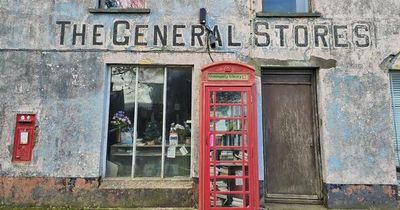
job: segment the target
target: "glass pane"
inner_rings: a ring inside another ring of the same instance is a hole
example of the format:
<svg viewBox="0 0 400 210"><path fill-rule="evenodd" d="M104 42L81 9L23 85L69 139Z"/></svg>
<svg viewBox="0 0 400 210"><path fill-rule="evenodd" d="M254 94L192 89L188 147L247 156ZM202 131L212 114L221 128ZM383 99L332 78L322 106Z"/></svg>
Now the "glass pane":
<svg viewBox="0 0 400 210"><path fill-rule="evenodd" d="M214 183L214 180L212 178L210 181L210 187L211 191L217 192L218 195L218 192L240 191L242 191L243 187L243 179L241 178L218 178Z"/></svg>
<svg viewBox="0 0 400 210"><path fill-rule="evenodd" d="M215 194L211 193L210 198L210 203L211 207L244 207L243 195L241 194L229 194L222 192L221 193L217 193ZM215 199L215 203L214 201Z"/></svg>
<svg viewBox="0 0 400 210"><path fill-rule="evenodd" d="M167 108L166 117L167 131L166 135L167 141L167 146L165 168L165 177L184 176L190 176L190 165L191 133L191 101L192 73L191 68L168 68L167 75Z"/></svg>
<svg viewBox="0 0 400 210"><path fill-rule="evenodd" d="M145 0L105 0L105 7L108 8L144 8Z"/></svg>
<svg viewBox="0 0 400 210"><path fill-rule="evenodd" d="M210 109L210 116L213 117L241 117L241 107L239 106L217 106L215 107L211 106ZM214 112L215 110L215 115L217 116L214 116Z"/></svg>
<svg viewBox="0 0 400 210"><path fill-rule="evenodd" d="M242 140L242 134L217 134L216 137L217 146L241 146Z"/></svg>
<svg viewBox="0 0 400 210"><path fill-rule="evenodd" d="M224 167L213 169L222 175L223 177L224 173L229 174L233 178L210 178L210 200L211 206L226 207L243 207L243 189L248 190L248 184L247 179L240 177L234 177L236 169ZM240 176L242 175L237 175Z"/></svg>
<svg viewBox="0 0 400 210"><path fill-rule="evenodd" d="M222 165L230 165L228 166L242 164L242 161L238 161L241 160L244 158L246 162L244 163L247 163L248 159L248 155L247 151L240 151L237 149L226 149L222 150L218 149L216 152L216 155L217 161L220 161ZM219 163L216 164L220 165ZM231 162L234 161L236 162Z"/></svg>
<svg viewBox="0 0 400 210"><path fill-rule="evenodd" d="M130 177L132 169L132 157L133 147L132 143L133 137L132 135L133 129L134 105L135 107L134 99L135 93L136 69L131 66L116 66L111 68L112 73L111 82L111 87L109 109L109 125L107 149L106 177Z"/></svg>
<svg viewBox="0 0 400 210"><path fill-rule="evenodd" d="M240 119L234 120L230 120L222 119L220 120L210 121L210 131L214 131L214 121L215 123L215 130L218 131L224 131L229 132L240 131L241 127L241 121Z"/></svg>
<svg viewBox="0 0 400 210"><path fill-rule="evenodd" d="M140 68L138 73L139 81L137 90L138 94L137 102L138 106L137 129L137 143L136 148L135 177L161 177L161 157L162 149L161 142L163 121L163 96L164 68Z"/></svg>
<svg viewBox="0 0 400 210"><path fill-rule="evenodd" d="M216 103L241 103L241 92L235 92L231 91L229 92L217 92L216 95Z"/></svg>
<svg viewBox="0 0 400 210"><path fill-rule="evenodd" d="M308 12L308 0L263 0L263 11L266 12L284 12L282 13L289 12L287 13L296 12Z"/></svg>
<svg viewBox="0 0 400 210"><path fill-rule="evenodd" d="M215 92L210 92L210 104L213 104L214 102L214 98Z"/></svg>

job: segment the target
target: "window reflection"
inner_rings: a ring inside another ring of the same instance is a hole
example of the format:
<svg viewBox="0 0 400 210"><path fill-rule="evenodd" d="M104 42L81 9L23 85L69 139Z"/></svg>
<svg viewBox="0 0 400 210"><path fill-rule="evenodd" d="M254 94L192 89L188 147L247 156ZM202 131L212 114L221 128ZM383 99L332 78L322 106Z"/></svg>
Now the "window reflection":
<svg viewBox="0 0 400 210"><path fill-rule="evenodd" d="M191 130L191 68L144 68L127 65L111 66L111 84L109 114L109 128L107 149L106 177L165 177L190 176Z"/></svg>
<svg viewBox="0 0 400 210"><path fill-rule="evenodd" d="M178 68L169 68L167 75L167 103L166 124L170 126L166 135L168 140L167 143L169 151L175 150L175 156L166 154L166 160L165 165L166 168L165 177L183 176L190 176L190 162L191 136L191 83L192 77L190 69L183 70ZM178 140L177 146L174 146L170 140L171 133L177 136Z"/></svg>
<svg viewBox="0 0 400 210"><path fill-rule="evenodd" d="M266 12L279 12L286 13L304 12L308 12L308 0L263 0L263 11Z"/></svg>
<svg viewBox="0 0 400 210"><path fill-rule="evenodd" d="M107 153L106 176L111 177L130 177L132 168L132 157L133 149L132 144L133 138L132 134L133 132L132 121L134 117L136 73L135 68L131 66L120 66L112 68L111 90L110 94L109 117L110 121L109 126L107 148ZM124 119L128 119L130 123L124 122Z"/></svg>
<svg viewBox="0 0 400 210"><path fill-rule="evenodd" d="M106 8L144 8L145 0L103 0Z"/></svg>

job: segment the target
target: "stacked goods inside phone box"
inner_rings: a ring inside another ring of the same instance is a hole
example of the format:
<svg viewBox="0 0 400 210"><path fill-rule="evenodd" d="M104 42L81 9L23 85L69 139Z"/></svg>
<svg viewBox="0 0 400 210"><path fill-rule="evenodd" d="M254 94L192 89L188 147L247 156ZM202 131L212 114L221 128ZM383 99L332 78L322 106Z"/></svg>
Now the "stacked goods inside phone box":
<svg viewBox="0 0 400 210"><path fill-rule="evenodd" d="M237 176L237 178L223 179L217 178L214 185L214 180L211 180L210 185L210 189L216 189L216 191L221 192L242 191L243 184L242 171L242 165L230 165L228 166L218 166L214 168L212 165L210 168L210 175L214 177L214 173L217 177L220 176ZM216 206L224 206L239 207L243 207L243 199L241 195L223 194L218 194L214 197L212 194L210 197L212 207L216 198ZM243 156L241 151L217 151L217 160L231 161L242 160ZM247 162L247 153L245 153L244 157ZM212 157L213 150L209 156Z"/></svg>

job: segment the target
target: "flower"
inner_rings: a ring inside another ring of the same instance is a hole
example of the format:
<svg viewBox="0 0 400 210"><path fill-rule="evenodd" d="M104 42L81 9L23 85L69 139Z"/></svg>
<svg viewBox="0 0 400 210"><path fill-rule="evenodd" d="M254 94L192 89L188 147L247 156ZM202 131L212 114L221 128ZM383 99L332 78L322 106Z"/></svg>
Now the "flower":
<svg viewBox="0 0 400 210"><path fill-rule="evenodd" d="M186 129L183 127L185 126L179 125L181 124L176 124L174 128L175 131L182 130Z"/></svg>
<svg viewBox="0 0 400 210"><path fill-rule="evenodd" d="M111 123L119 128L123 128L127 126L131 125L131 123L130 119L126 116L124 111L118 111L118 112L114 114L112 118Z"/></svg>

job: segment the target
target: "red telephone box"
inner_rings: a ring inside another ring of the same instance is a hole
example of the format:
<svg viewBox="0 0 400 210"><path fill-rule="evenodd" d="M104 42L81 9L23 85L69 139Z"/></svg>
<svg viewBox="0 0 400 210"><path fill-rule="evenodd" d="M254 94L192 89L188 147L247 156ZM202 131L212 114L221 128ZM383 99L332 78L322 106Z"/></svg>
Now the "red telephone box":
<svg viewBox="0 0 400 210"><path fill-rule="evenodd" d="M32 155L34 136L36 116L35 114L17 114L16 121L16 125L14 137L14 143L13 150L12 161L23 162L31 161L32 157Z"/></svg>
<svg viewBox="0 0 400 210"><path fill-rule="evenodd" d="M200 173L200 186L199 198L200 210L246 209L256 210L259 209L258 167L257 160L256 113L256 103L254 69L250 66L232 62L222 62L209 65L202 68L201 111Z"/></svg>

